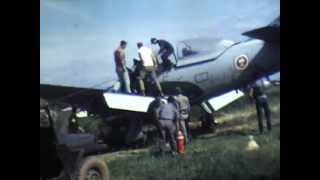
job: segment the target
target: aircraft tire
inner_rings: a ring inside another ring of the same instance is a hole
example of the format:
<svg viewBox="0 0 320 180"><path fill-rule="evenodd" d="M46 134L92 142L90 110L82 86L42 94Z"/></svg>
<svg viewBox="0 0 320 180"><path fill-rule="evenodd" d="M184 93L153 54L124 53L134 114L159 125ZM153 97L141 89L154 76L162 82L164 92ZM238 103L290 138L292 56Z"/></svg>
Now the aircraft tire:
<svg viewBox="0 0 320 180"><path fill-rule="evenodd" d="M93 157L92 156L84 159L80 164L78 169L75 173L74 180L89 180L93 179L106 180L110 180L110 177L108 168L105 162L95 157Z"/></svg>

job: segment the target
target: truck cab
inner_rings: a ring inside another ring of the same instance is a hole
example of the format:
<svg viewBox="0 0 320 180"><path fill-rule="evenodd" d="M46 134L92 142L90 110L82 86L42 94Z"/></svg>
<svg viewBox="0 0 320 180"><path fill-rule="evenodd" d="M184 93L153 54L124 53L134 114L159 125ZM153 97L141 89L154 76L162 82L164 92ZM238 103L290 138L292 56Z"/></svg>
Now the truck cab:
<svg viewBox="0 0 320 180"><path fill-rule="evenodd" d="M73 115L72 107L68 105L49 104L46 100L40 98L40 179L46 180L47 179L53 179L57 180L61 179L82 180L89 180L94 179L109 180L109 173L108 168L105 162L95 156L106 152L107 148L105 144L99 144L95 135L86 133L70 133L69 130L70 121Z"/></svg>

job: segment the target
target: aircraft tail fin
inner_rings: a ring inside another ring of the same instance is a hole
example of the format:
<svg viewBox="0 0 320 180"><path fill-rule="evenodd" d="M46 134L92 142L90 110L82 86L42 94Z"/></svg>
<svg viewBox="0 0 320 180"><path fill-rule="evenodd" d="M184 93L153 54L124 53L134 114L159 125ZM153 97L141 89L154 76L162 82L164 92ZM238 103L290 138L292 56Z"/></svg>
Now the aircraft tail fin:
<svg viewBox="0 0 320 180"><path fill-rule="evenodd" d="M255 29L250 31L248 31L242 34L243 35L253 38L258 39L265 40L263 41L269 42L280 43L280 17L279 17L272 22L272 23L267 26L260 28Z"/></svg>

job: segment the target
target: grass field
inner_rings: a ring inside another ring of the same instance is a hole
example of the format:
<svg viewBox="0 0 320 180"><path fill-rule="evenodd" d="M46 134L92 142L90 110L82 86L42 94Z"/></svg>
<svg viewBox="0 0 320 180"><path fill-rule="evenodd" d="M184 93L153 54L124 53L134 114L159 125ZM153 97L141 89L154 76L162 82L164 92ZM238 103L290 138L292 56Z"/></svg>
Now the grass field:
<svg viewBox="0 0 320 180"><path fill-rule="evenodd" d="M242 179L240 180L255 179L263 180L272 179L280 179L280 87L268 91L272 112L273 128L273 132L259 135L257 129L257 124L255 106L249 102L246 98L241 99L220 112L219 113L217 119L220 125L215 134L203 134L194 138L191 144L187 146L187 150L186 155L174 157L169 155L158 157L154 156L152 152L153 147L136 150L122 151L106 154L101 156L108 164L112 180L210 180L221 180ZM254 151L248 151L245 149L248 143L248 135L253 135L260 148Z"/></svg>

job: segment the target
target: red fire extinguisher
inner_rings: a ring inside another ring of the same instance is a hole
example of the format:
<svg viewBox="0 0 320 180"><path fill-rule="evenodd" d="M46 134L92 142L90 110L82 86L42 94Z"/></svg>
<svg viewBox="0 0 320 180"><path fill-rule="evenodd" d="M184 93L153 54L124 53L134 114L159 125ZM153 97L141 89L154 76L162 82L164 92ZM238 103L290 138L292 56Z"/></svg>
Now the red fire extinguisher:
<svg viewBox="0 0 320 180"><path fill-rule="evenodd" d="M180 131L178 131L177 140L178 153L181 154L185 154L185 140L182 132Z"/></svg>

